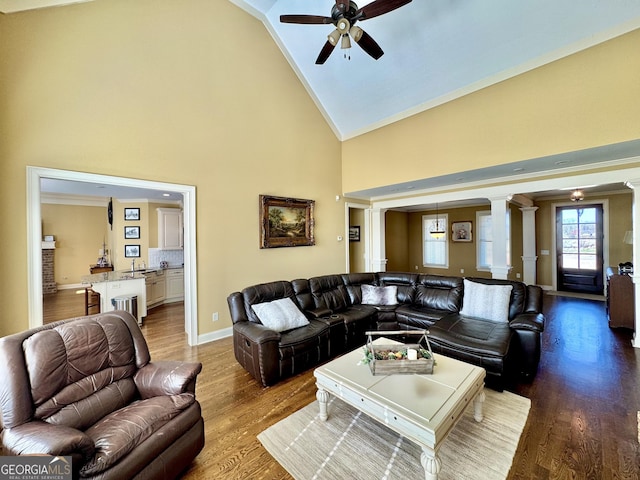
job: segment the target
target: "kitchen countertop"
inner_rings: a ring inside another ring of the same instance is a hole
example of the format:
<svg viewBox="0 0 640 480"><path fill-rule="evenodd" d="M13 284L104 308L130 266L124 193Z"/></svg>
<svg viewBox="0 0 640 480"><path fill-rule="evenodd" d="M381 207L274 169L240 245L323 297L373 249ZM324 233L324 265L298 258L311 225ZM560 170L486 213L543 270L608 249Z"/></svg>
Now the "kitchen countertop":
<svg viewBox="0 0 640 480"><path fill-rule="evenodd" d="M129 271L114 271L110 272L106 272L89 275L82 277L82 284L91 284L105 282L111 282L131 280L140 279L145 279L144 273L140 271L133 272Z"/></svg>
<svg viewBox="0 0 640 480"><path fill-rule="evenodd" d="M81 279L83 284L91 284L103 282L109 282L122 281L136 279L145 279L145 274L156 272L160 272L166 270L183 269L183 266L170 266L165 269L158 267L152 267L131 272L131 270L124 270L108 272L104 272L85 276Z"/></svg>

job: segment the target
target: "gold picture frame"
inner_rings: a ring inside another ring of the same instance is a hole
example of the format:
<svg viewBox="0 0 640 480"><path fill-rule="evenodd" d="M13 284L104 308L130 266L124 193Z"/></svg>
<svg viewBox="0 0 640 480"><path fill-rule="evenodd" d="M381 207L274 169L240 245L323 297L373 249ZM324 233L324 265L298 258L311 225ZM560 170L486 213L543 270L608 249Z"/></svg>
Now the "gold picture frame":
<svg viewBox="0 0 640 480"><path fill-rule="evenodd" d="M314 230L314 212L315 200L310 200L264 195L259 195L260 215L260 249L269 248L311 246L315 245Z"/></svg>

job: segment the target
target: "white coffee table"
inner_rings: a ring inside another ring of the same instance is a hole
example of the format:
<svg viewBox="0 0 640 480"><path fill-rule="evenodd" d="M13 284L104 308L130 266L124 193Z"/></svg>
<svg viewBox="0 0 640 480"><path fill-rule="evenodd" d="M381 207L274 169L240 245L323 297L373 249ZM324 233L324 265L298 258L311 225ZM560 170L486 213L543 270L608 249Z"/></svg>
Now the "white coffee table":
<svg viewBox="0 0 640 480"><path fill-rule="evenodd" d="M327 420L327 405L330 393L422 447L421 463L427 480L436 480L441 467L438 451L443 441L461 417L469 402L474 401L474 417L477 422L483 421L482 404L485 398L483 390L486 373L484 369L441 355L435 355L436 363L433 374L373 376L368 365L358 363L364 356L363 348L359 348L314 370L321 420ZM399 342L379 337L374 343L386 345Z"/></svg>

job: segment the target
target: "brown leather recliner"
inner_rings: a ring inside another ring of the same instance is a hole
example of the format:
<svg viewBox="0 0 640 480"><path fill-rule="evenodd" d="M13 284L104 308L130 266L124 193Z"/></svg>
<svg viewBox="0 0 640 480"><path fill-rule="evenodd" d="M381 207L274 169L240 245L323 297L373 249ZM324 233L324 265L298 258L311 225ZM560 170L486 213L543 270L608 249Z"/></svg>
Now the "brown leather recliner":
<svg viewBox="0 0 640 480"><path fill-rule="evenodd" d="M60 321L0 339L0 443L5 455L47 454L72 457L74 478L87 479L175 479L198 454L204 445L204 424L199 403L195 399L196 378L202 369L202 364L171 361L151 362L148 347L135 318L123 310Z"/></svg>

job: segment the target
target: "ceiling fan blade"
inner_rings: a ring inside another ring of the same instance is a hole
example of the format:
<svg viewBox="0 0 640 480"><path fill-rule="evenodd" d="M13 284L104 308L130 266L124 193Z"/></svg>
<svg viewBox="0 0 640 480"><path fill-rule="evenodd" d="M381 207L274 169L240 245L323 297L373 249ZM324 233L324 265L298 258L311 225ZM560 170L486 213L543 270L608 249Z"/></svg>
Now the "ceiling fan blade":
<svg viewBox="0 0 640 480"><path fill-rule="evenodd" d="M353 17L358 20L363 20L375 17L387 13L403 6L411 2L413 0L376 0L371 3L359 9Z"/></svg>
<svg viewBox="0 0 640 480"><path fill-rule="evenodd" d="M324 64L333 51L335 47L331 42L327 41L323 47L315 63L318 65Z"/></svg>
<svg viewBox="0 0 640 480"><path fill-rule="evenodd" d="M374 39L364 31L362 31L360 37L356 42L364 51L376 60L378 60L384 53L382 49Z"/></svg>
<svg viewBox="0 0 640 480"><path fill-rule="evenodd" d="M314 15L305 15L303 14L297 15L280 15L280 23L306 24L333 24L333 18L329 17Z"/></svg>

